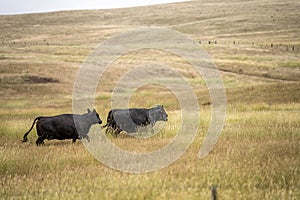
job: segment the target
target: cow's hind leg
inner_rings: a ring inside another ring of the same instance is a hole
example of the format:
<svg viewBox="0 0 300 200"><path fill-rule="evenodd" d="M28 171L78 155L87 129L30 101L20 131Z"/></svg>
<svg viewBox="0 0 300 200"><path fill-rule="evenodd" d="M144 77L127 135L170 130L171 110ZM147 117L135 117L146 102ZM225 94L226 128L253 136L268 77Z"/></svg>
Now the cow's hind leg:
<svg viewBox="0 0 300 200"><path fill-rule="evenodd" d="M36 145L38 146L42 144L43 146L44 142L44 141L47 137L47 135L42 134L42 133L38 127L37 126L37 131L38 139L36 141Z"/></svg>
<svg viewBox="0 0 300 200"><path fill-rule="evenodd" d="M122 130L119 128L117 128L112 131L112 135L113 137L117 137L120 133Z"/></svg>
<svg viewBox="0 0 300 200"><path fill-rule="evenodd" d="M108 127L106 131L106 134L109 135L109 134L115 137L114 134L117 129L118 128L112 127Z"/></svg>
<svg viewBox="0 0 300 200"><path fill-rule="evenodd" d="M44 144L44 140L47 139L43 136L39 136L37 140L36 141L36 145L38 146L42 144L43 145Z"/></svg>
<svg viewBox="0 0 300 200"><path fill-rule="evenodd" d="M109 125L106 129L105 133L108 134L112 134L112 133L114 130L114 128L110 126Z"/></svg>
<svg viewBox="0 0 300 200"><path fill-rule="evenodd" d="M108 126L105 131L106 135L107 134L110 132L111 128Z"/></svg>

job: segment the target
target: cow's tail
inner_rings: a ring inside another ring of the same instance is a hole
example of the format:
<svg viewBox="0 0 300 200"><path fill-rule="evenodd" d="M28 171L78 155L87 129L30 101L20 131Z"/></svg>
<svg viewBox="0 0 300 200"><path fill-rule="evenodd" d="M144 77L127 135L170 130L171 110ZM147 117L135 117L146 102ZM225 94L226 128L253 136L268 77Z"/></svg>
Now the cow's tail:
<svg viewBox="0 0 300 200"><path fill-rule="evenodd" d="M100 127L105 128L108 126L108 122L106 125Z"/></svg>
<svg viewBox="0 0 300 200"><path fill-rule="evenodd" d="M107 117L107 121L106 125L102 126L102 128L106 128L111 122L112 114L112 110L110 110Z"/></svg>
<svg viewBox="0 0 300 200"><path fill-rule="evenodd" d="M43 117L36 117L38 118L34 118L36 119L34 120L32 125L29 131L24 134L22 142L27 142L28 141L27 136L33 128L35 124L35 122L41 118Z"/></svg>

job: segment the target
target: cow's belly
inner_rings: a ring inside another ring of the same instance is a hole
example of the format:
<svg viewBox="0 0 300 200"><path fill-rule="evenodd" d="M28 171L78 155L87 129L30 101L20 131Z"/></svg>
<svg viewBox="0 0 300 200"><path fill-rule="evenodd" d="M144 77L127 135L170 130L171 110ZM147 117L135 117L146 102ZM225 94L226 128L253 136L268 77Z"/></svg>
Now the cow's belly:
<svg viewBox="0 0 300 200"><path fill-rule="evenodd" d="M59 133L51 133L47 135L47 139L50 140L55 139L59 140L72 139L74 138L74 135L73 134Z"/></svg>

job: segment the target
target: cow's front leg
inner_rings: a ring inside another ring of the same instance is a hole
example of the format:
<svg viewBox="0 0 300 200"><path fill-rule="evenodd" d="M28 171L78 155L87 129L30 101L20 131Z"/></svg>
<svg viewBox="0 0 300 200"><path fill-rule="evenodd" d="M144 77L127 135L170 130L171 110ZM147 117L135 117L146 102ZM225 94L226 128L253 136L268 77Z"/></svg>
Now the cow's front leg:
<svg viewBox="0 0 300 200"><path fill-rule="evenodd" d="M90 141L90 139L88 135L84 135L84 137L89 143Z"/></svg>
<svg viewBox="0 0 300 200"><path fill-rule="evenodd" d="M76 130L75 128L73 131L73 135L72 142L75 143L77 139L80 139L77 131Z"/></svg>
<svg viewBox="0 0 300 200"><path fill-rule="evenodd" d="M75 143L77 139L77 137L73 137L72 142Z"/></svg>
<svg viewBox="0 0 300 200"><path fill-rule="evenodd" d="M88 135L86 134L82 134L84 135L80 136L80 139L86 139L89 143L90 141L90 139Z"/></svg>
<svg viewBox="0 0 300 200"><path fill-rule="evenodd" d="M154 135L155 133L154 129L154 125L152 124L149 126L151 135Z"/></svg>

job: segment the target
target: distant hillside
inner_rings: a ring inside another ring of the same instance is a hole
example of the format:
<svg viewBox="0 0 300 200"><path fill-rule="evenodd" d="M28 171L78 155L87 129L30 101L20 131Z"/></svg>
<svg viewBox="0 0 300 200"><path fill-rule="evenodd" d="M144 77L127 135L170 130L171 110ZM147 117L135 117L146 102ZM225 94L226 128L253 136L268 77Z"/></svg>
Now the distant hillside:
<svg viewBox="0 0 300 200"><path fill-rule="evenodd" d="M171 28L188 34L197 39L212 39L225 40L231 38L246 40L250 38L256 41L262 41L266 40L279 43L294 43L299 45L300 41L300 2L292 0L283 1L279 0L245 1L246 0L215 0L209 1L203 0L160 5L122 9L102 10L76 11L67 11L37 14L33 14L4 16L0 16L0 22L1 26L0 35L0 41L41 41L46 40L52 42L63 42L80 44L89 43L96 43L104 38L99 38L98 32L103 37L122 30L136 28L142 26L162 26ZM85 36L87 40L80 40Z"/></svg>
<svg viewBox="0 0 300 200"><path fill-rule="evenodd" d="M78 11L68 11L34 14L0 16L0 76L2 95L9 97L19 94L22 96L22 91L40 94L42 90L36 89L29 89L21 84L33 79L44 80L57 80L57 84L63 85L65 95L71 94L76 73L79 66L99 43L112 35L141 27L166 27L186 34L192 38L203 48L208 52L220 70L224 79L225 87L230 88L228 92L232 97L229 101L241 101L241 93L249 102L253 101L253 95L259 96L252 90L253 86L258 86L261 95L267 92L274 92L274 94L266 96L262 101L275 102L298 101L300 95L294 89L299 88L300 74L300 2L292 0L265 0L257 1L235 0L201 0L177 3L122 9ZM46 95L51 90L55 94L62 92L61 87L50 87L44 90ZM153 53L143 54L144 59L152 59ZM279 96L284 91L289 91L289 95ZM245 92L245 87L249 87L253 93ZM126 61L116 67L126 66ZM282 86L272 85L277 83ZM275 91L276 87L279 91Z"/></svg>

